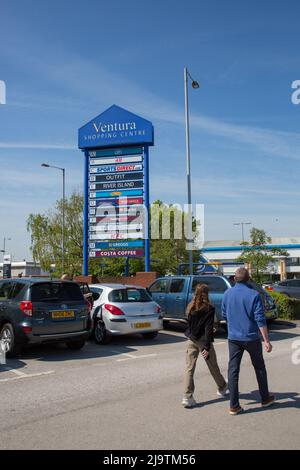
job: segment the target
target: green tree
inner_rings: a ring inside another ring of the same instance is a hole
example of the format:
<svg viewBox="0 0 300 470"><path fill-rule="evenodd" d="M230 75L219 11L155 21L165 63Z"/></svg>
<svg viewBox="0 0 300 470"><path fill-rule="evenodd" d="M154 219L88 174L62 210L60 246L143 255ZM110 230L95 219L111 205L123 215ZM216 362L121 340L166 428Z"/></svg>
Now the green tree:
<svg viewBox="0 0 300 470"><path fill-rule="evenodd" d="M27 220L27 229L31 235L31 250L33 255L33 259L40 262L42 269L49 271L51 270L51 265L55 265L54 273L57 277L62 274L62 223L63 203L62 198L56 202L54 209L50 210L44 214L30 214ZM81 193L75 192L69 198L65 200L65 252L64 256L65 262L65 266L64 271L71 275L81 274L82 266L83 236L83 197Z"/></svg>
<svg viewBox="0 0 300 470"><path fill-rule="evenodd" d="M153 203L150 218L151 224L151 240L150 247L151 269L158 272L160 275L171 274L176 274L177 269L179 264L184 263L188 263L189 259L189 253L186 248L186 239L184 235L184 226L186 214L179 208L172 205L169 206L158 200ZM199 261L200 250L193 250L193 262ZM196 220L193 218L193 231L196 232ZM170 227L166 227L166 222L170 217ZM152 238L155 232L159 235L157 239ZM164 230L169 238L163 239ZM159 211L159 216L155 215L155 211ZM179 235L175 235L179 228Z"/></svg>
<svg viewBox="0 0 300 470"><path fill-rule="evenodd" d="M252 276L256 282L261 283L269 265L273 261L275 257L280 256L288 256L288 253L286 251L279 248L268 248L267 245L271 243L271 237L267 236L266 232L264 230L253 227L250 232L250 242L244 242L241 244L245 246L242 255L238 259L238 261L243 262L251 266Z"/></svg>

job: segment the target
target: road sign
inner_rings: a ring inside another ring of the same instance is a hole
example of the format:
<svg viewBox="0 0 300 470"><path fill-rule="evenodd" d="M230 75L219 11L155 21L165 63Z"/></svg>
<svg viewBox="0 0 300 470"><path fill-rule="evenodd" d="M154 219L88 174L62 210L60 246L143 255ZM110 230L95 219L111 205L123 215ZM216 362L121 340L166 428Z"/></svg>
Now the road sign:
<svg viewBox="0 0 300 470"><path fill-rule="evenodd" d="M108 249L112 250L130 248L141 248L145 245L143 240L133 240L131 241L115 241L95 242L91 242L89 246L91 251L92 250L103 250Z"/></svg>
<svg viewBox="0 0 300 470"><path fill-rule="evenodd" d="M142 162L142 156L130 155L132 156L115 157L99 159L100 158L94 159L90 159L90 165L94 166L92 165L114 164L129 163ZM89 172L93 172L93 168L91 168Z"/></svg>
<svg viewBox="0 0 300 470"><path fill-rule="evenodd" d="M127 172L123 173L119 172L115 172L113 173L96 175L94 176L90 176L90 183L108 182L115 181L126 181L139 180L143 180L143 172Z"/></svg>
<svg viewBox="0 0 300 470"><path fill-rule="evenodd" d="M117 257L140 257L144 256L144 250L142 249L132 249L128 250L124 249L126 250L116 250L98 251L94 251L90 252L90 257L102 257L106 258Z"/></svg>
<svg viewBox="0 0 300 470"><path fill-rule="evenodd" d="M92 183L90 185L90 190L96 191L107 190L133 189L138 188L143 188L143 180L139 181L114 181L110 182Z"/></svg>
<svg viewBox="0 0 300 470"><path fill-rule="evenodd" d="M134 189L122 190L114 189L116 190L108 191L98 191L96 192L92 191L89 193L89 197L92 198L100 199L104 198L117 197L122 198L126 196L128 197L137 196L143 196L143 190L139 189Z"/></svg>
<svg viewBox="0 0 300 470"><path fill-rule="evenodd" d="M139 155L143 153L143 147L121 147L113 149L93 150L88 151L89 158L90 157L99 157L112 156L112 155L117 157L119 156L139 154Z"/></svg>
<svg viewBox="0 0 300 470"><path fill-rule="evenodd" d="M148 146L153 144L153 127L150 122L117 106L113 106L79 129L79 147L85 151L85 193L84 216L84 274L88 273L88 257L114 257L118 256L129 257L145 256L146 272L150 267L149 240L149 209L148 156ZM118 243L123 246L111 245Z"/></svg>
<svg viewBox="0 0 300 470"><path fill-rule="evenodd" d="M103 232L93 233L89 235L89 240L93 242L105 240L118 240L137 239L144 238L144 232L128 232L120 233L113 231L115 232L106 233L108 232Z"/></svg>
<svg viewBox="0 0 300 470"><path fill-rule="evenodd" d="M4 254L3 259L3 277L4 279L11 278L11 255L9 254Z"/></svg>
<svg viewBox="0 0 300 470"><path fill-rule="evenodd" d="M127 164L105 165L101 164L100 166L96 167L91 167L90 169L90 173L91 175L95 174L104 173L121 172L134 171L139 171L143 170L143 165L140 163L133 164L131 163L132 164ZM91 177L90 175L90 179L91 181Z"/></svg>

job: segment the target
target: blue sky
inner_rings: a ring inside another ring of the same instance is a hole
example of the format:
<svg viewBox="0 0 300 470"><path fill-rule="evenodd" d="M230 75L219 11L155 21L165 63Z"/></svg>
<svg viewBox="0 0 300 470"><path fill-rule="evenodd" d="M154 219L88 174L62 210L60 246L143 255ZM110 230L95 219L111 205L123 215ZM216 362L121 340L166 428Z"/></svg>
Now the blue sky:
<svg viewBox="0 0 300 470"><path fill-rule="evenodd" d="M300 106L291 104L291 82L300 78L299 33L299 2L233 0L139 1L134 0L109 2L90 0L84 2L67 0L0 0L0 80L5 80L7 88L7 105L0 105L0 246L4 236L13 238L6 247L18 259L30 258L30 240L26 230L27 214L48 210L61 194L59 174L54 170L40 168L40 163L46 162L67 168L67 193L82 187L83 161L80 151L76 149L78 128L114 103L151 120L154 124L156 145L151 151L150 178L151 198L180 203L186 202L183 66L187 65L191 73L202 84L199 90L190 90L192 183L193 202L205 204L205 239L239 239L240 231L232 223L245 220L275 236L299 236Z"/></svg>

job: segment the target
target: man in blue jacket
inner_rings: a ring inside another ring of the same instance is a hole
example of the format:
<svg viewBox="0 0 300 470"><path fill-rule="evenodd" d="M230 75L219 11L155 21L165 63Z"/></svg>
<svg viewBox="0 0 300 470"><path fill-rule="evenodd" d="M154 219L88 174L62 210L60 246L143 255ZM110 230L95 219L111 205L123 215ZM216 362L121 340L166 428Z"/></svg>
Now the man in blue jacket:
<svg viewBox="0 0 300 470"><path fill-rule="evenodd" d="M244 268L237 268L235 275L235 286L227 291L223 297L222 310L222 316L227 321L228 331L229 355L228 380L230 395L230 408L229 413L234 416L243 411L239 402L239 394L238 385L240 366L243 354L245 350L249 353L255 371L261 397L262 407L267 407L274 403L275 397L269 394L267 374L263 357L261 341L259 331L263 338L266 352L270 353L273 349L269 339L263 304L259 293L247 283L250 279L248 270Z"/></svg>

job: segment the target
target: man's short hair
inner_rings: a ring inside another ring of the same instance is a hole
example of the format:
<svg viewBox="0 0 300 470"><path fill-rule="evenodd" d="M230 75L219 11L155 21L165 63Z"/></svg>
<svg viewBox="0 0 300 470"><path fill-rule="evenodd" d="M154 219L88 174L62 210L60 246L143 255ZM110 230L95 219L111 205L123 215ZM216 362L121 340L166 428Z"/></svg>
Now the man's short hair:
<svg viewBox="0 0 300 470"><path fill-rule="evenodd" d="M241 267L236 270L234 278L237 283L246 283L248 280L249 282L250 277L248 269Z"/></svg>

